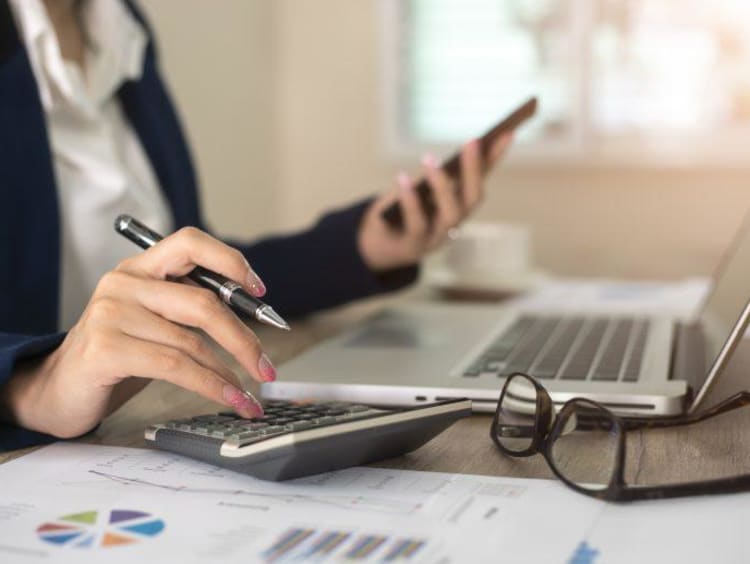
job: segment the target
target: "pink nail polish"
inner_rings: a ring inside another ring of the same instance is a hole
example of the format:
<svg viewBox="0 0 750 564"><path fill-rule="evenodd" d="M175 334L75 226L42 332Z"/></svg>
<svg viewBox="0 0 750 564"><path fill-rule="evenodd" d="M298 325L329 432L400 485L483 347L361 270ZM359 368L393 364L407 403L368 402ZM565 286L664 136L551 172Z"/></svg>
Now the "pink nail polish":
<svg viewBox="0 0 750 564"><path fill-rule="evenodd" d="M423 157L422 161L423 165L429 168L437 168L438 162L435 156L431 153L426 153Z"/></svg>
<svg viewBox="0 0 750 564"><path fill-rule="evenodd" d="M247 276L247 283L250 289L252 294L256 297L261 297L265 295L267 290L261 279L258 276L252 269L250 269Z"/></svg>
<svg viewBox="0 0 750 564"><path fill-rule="evenodd" d="M276 380L276 371L268 356L264 352L260 358L258 365L261 375L266 382L270 382Z"/></svg>
<svg viewBox="0 0 750 564"><path fill-rule="evenodd" d="M232 385L226 384L223 388L222 393L224 400L241 415L249 418L256 417L261 417L263 414L263 409L260 403L248 392L244 392Z"/></svg>
<svg viewBox="0 0 750 564"><path fill-rule="evenodd" d="M244 390L243 394L245 397L248 404L252 406L250 411L253 412L255 417L262 417L264 414L264 410L262 404L250 393Z"/></svg>
<svg viewBox="0 0 750 564"><path fill-rule="evenodd" d="M405 172L400 172L397 176L397 183L399 187L402 191L407 191L411 189L412 185L411 179L409 175Z"/></svg>

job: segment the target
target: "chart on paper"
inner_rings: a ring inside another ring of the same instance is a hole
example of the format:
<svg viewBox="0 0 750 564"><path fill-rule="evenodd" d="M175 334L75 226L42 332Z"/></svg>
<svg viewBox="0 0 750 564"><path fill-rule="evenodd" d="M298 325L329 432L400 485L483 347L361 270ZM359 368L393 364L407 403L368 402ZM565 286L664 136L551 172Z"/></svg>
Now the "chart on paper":
<svg viewBox="0 0 750 564"><path fill-rule="evenodd" d="M464 521L493 521L505 517L501 507L523 496L528 486L520 484L499 483L493 478L467 480L463 478L439 473L408 472L367 468L352 468L284 483L265 482L177 455L155 451L135 449L116 449L115 455L81 460L73 480L63 476L57 478L58 485L65 488L110 491L117 487L157 494L168 493L191 498L195 496L221 496L225 505L252 507L264 511L293 509L330 510L381 516L404 517L423 512L429 503L430 513L454 524Z"/></svg>
<svg viewBox="0 0 750 564"><path fill-rule="evenodd" d="M539 559L569 561L599 505L589 499L572 494L554 481L524 480L358 467L283 483L266 482L160 451L59 443L0 468L0 481L17 484L11 498L0 500L0 561L6 561L4 553L44 556L50 562L74 551L77 563L101 561L105 550L108 564L135 559L198 562L218 560L225 562L408 562L416 563L489 562L500 549L509 557L527 555L529 530L550 530L549 542L532 546ZM575 513L580 519L562 519L554 512L538 510L548 504ZM132 511L129 522L120 511Z"/></svg>
<svg viewBox="0 0 750 564"><path fill-rule="evenodd" d="M159 451L58 443L0 467L0 562L62 562L119 564L123 562L242 563L331 562L394 562L424 564L457 564L465 562L558 562L562 564L625 564L638 561L714 562L720 547L722 562L750 562L750 543L746 543L745 525L750 494L642 502L634 504L606 504L568 490L558 482L369 468L354 468L285 483L269 483Z"/></svg>
<svg viewBox="0 0 750 564"><path fill-rule="evenodd" d="M265 561L270 563L280 562L337 560L375 562L404 562L413 561L420 556L428 541L422 538L418 539L377 534L356 534L349 531L340 531L292 528L282 533L262 555Z"/></svg>
<svg viewBox="0 0 750 564"><path fill-rule="evenodd" d="M108 512L102 512L91 510L62 516L53 521L41 524L36 530L40 539L48 543L60 546L73 546L79 548L102 547L108 547L144 541L156 536L164 530L165 522L146 512L132 510L116 509Z"/></svg>

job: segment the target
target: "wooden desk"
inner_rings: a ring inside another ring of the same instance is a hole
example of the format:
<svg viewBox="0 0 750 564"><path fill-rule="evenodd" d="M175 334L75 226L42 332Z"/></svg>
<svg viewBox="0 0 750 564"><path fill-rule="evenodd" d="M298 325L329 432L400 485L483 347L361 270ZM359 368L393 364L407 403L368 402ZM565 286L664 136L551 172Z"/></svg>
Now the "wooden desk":
<svg viewBox="0 0 750 564"><path fill-rule="evenodd" d="M652 484L750 473L750 406L726 415L711 423L706 423L693 427L635 432L628 435L628 461L627 474L635 483ZM491 419L490 415L476 415L459 422L425 446L411 454L376 464L381 467L523 477L552 478L552 474L541 456L524 459L510 459L499 453L488 436ZM144 447L143 430L146 424L201 413L216 411L218 407L199 397L168 384L154 382L106 420L95 432L81 440L98 444ZM376 300L294 323L294 330L289 334L262 327L258 329L258 334L272 359L279 364L319 341L334 334L383 305L385 300ZM729 369L709 397L709 404L719 401L738 391L750 388L750 340L741 344ZM25 454L33 448L0 454L0 463ZM584 457L570 464L597 464L598 460ZM283 364L280 370L283 378Z"/></svg>

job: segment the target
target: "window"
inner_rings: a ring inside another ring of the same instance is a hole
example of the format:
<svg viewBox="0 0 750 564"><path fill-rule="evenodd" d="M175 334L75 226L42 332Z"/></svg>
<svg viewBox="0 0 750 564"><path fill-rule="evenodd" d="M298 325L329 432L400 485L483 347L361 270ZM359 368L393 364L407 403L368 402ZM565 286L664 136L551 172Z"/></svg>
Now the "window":
<svg viewBox="0 0 750 564"><path fill-rule="evenodd" d="M519 137L528 154L589 158L593 155L650 157L659 162L694 162L695 154L704 154L707 159L750 161L750 103L750 2L744 0L470 0L394 0L389 9L394 75L386 79L394 84L392 110L394 140L402 147L417 145L451 145L478 134L531 94L540 95L541 115Z"/></svg>

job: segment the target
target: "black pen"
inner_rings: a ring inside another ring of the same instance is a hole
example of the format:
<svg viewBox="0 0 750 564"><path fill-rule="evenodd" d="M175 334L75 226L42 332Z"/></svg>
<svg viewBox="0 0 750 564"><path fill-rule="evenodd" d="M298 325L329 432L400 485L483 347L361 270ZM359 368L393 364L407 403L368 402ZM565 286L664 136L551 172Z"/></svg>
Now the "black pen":
<svg viewBox="0 0 750 564"><path fill-rule="evenodd" d="M256 319L261 322L285 330L290 330L289 324L270 307L262 301L248 293L237 283L220 274L197 265L186 277L202 286L212 290L227 304L240 313ZM129 215L119 215L115 221L115 231L144 249L149 249L164 238Z"/></svg>

